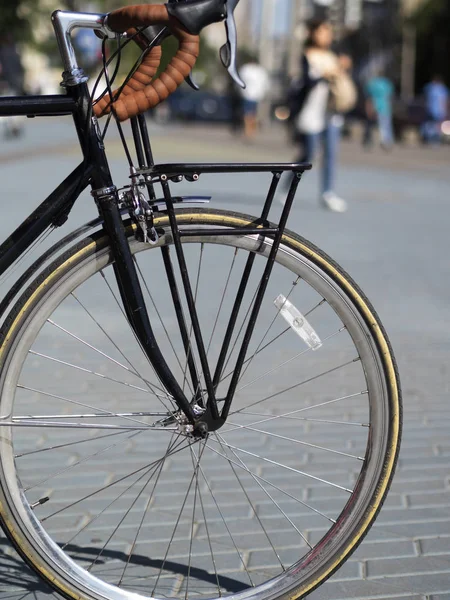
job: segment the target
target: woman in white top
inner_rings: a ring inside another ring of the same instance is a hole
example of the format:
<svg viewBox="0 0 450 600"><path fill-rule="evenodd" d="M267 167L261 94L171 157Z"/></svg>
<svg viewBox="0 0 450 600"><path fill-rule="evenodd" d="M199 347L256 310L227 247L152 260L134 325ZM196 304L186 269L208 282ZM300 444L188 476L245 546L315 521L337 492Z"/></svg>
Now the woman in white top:
<svg viewBox="0 0 450 600"><path fill-rule="evenodd" d="M313 162L319 146L324 146L321 194L321 200L324 207L337 212L344 212L347 208L347 203L342 199L338 197L334 190L337 155L341 129L343 122L342 116L333 111L330 84L343 71L339 57L330 50L333 40L333 33L331 25L326 20L314 20L309 23L308 30L308 37L303 58L303 79L301 88L298 93L296 117L294 121L301 146L301 153L298 158L298 162Z"/></svg>

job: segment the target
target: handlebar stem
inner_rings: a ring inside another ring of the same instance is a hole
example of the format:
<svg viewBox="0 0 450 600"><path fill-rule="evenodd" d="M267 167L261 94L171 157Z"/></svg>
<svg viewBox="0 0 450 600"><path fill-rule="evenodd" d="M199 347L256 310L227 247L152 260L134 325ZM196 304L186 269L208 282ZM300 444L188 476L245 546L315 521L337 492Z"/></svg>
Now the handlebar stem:
<svg viewBox="0 0 450 600"><path fill-rule="evenodd" d="M82 69L79 68L77 60L72 43L71 34L74 29L79 27L91 29L100 31L106 37L116 36L107 27L105 22L106 18L106 14L96 13L80 13L57 10L52 15L52 22L58 44L64 67L63 80L63 86L75 86L88 80Z"/></svg>

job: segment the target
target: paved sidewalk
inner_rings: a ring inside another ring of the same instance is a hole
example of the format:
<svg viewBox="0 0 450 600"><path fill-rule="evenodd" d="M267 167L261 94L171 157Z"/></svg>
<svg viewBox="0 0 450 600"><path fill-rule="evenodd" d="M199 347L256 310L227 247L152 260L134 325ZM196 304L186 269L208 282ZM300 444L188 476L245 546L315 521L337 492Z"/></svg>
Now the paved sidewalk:
<svg viewBox="0 0 450 600"><path fill-rule="evenodd" d="M449 169L450 149L396 148L390 156L377 150L366 154L356 143L344 143L338 190L349 201L350 211L344 215L329 214L319 208L316 201L316 172L306 175L289 226L319 245L347 269L373 302L390 336L399 363L404 397L404 437L397 474L385 506L369 535L348 563L328 582L310 596L311 600L392 600L399 597L408 600L450 600L450 253L449 240L450 220ZM48 190L75 166L78 152L70 124L57 128L46 126L44 139L42 122L27 124L27 137L10 145L0 141L0 178L3 188L2 201L9 214L0 225L0 236L4 237L38 202L33 193L40 189ZM176 126L164 131L158 126L155 131L155 153L158 160L244 160L249 158L253 161L290 160L292 153L277 130L266 132L257 146L246 146L223 129L205 128L188 131ZM0 600L40 600L52 594L23 564L5 541L0 539ZM223 207L225 202L233 209L256 213L267 185L264 181L204 177L194 191L207 194L214 186L213 206ZM114 139L111 144L112 167L125 183L127 175L119 144ZM74 210L74 222L83 222L93 215L91 204L81 200ZM41 154L41 141L45 142L47 157ZM179 189L192 193L194 188L187 186Z"/></svg>

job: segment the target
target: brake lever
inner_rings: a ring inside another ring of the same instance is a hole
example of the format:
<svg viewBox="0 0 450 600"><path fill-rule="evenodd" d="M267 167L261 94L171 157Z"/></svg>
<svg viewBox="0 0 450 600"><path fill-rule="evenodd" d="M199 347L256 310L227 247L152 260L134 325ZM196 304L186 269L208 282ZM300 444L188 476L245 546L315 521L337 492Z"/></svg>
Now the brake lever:
<svg viewBox="0 0 450 600"><path fill-rule="evenodd" d="M230 75L237 85L244 89L246 88L246 85L241 78L237 69L237 30L234 15L234 11L239 1L240 0L227 0L227 17L225 23L227 37L227 41L220 50L220 56L222 63L227 69Z"/></svg>
<svg viewBox="0 0 450 600"><path fill-rule="evenodd" d="M200 89L200 88L193 78L192 73L185 78L186 83L193 89L196 91L199 91Z"/></svg>

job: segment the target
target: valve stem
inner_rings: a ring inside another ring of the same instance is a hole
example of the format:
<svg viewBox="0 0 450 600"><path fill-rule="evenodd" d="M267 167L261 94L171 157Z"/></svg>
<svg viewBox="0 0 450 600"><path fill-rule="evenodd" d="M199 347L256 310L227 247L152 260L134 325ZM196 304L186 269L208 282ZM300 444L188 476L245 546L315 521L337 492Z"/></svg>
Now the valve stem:
<svg viewBox="0 0 450 600"><path fill-rule="evenodd" d="M33 510L37 507L44 504L50 500L50 498L48 497L44 497L42 498L36 502L30 505L30 508Z"/></svg>

